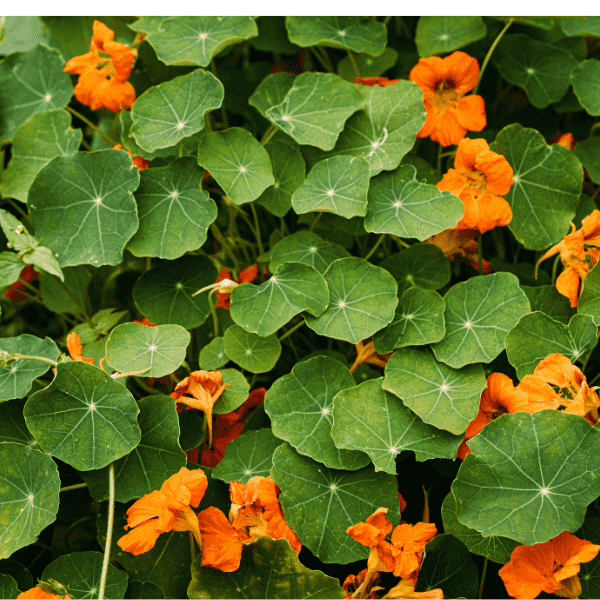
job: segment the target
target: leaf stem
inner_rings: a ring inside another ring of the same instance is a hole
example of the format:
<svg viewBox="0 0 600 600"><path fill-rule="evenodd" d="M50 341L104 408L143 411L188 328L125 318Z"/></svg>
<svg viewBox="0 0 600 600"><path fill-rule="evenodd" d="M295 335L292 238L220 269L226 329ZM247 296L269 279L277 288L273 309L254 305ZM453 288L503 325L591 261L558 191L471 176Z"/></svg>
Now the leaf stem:
<svg viewBox="0 0 600 600"><path fill-rule="evenodd" d="M109 481L109 493L108 516L106 541L99 589L98 600L103 600L105 592L107 575L111 549L114 517L115 493L115 481L114 462L109 465L108 477Z"/></svg>
<svg viewBox="0 0 600 600"><path fill-rule="evenodd" d="M261 145L264 146L271 140L273 136L277 133L278 129L275 125L269 125L271 126L267 129L260 142Z"/></svg>
<svg viewBox="0 0 600 600"><path fill-rule="evenodd" d="M500 32L492 44L487 54L481 67L478 80L476 85L472 93L475 94L477 93L479 86L488 63L495 48L499 42L514 20L513 18L510 18L504 27Z"/></svg>
<svg viewBox="0 0 600 600"><path fill-rule="evenodd" d="M552 270L552 280L551 278L552 285L555 285L557 277L557 274L558 266L560 258L560 254L558 254L555 259ZM536 276L537 274L537 268L536 270Z"/></svg>
<svg viewBox="0 0 600 600"><path fill-rule="evenodd" d="M279 343L288 337L297 330L304 325L305 321L303 317L302 320L284 333L283 335L278 338Z"/></svg>
<svg viewBox="0 0 600 600"><path fill-rule="evenodd" d="M86 117L68 105L66 105L65 109L82 121L91 128L108 142L112 146L119 144L114 140L107 134L103 131L95 124Z"/></svg>
<svg viewBox="0 0 600 600"><path fill-rule="evenodd" d="M380 235L377 241L373 246L371 249L364 258L364 260L368 260L375 252L379 246L383 241L386 235L387 234L382 234L384 235Z"/></svg>
<svg viewBox="0 0 600 600"><path fill-rule="evenodd" d="M484 587L488 563L488 559L486 556L484 559L481 579L477 598L482 600Z"/></svg>
<svg viewBox="0 0 600 600"><path fill-rule="evenodd" d="M309 231L313 231L317 223L323 214L323 212L319 212L318 214L312 223L309 229Z"/></svg>
<svg viewBox="0 0 600 600"><path fill-rule="evenodd" d="M19 204L12 199L8 198L10 199L7 199L8 203L20 214L22 218L26 220L26 224L30 223L29 219L29 215L23 210ZM28 229L30 228L29 226Z"/></svg>
<svg viewBox="0 0 600 600"><path fill-rule="evenodd" d="M17 282L23 285L30 291L36 295L34 296L39 296L39 290L32 285L28 282L20 278L18 278Z"/></svg>
<svg viewBox="0 0 600 600"><path fill-rule="evenodd" d="M58 365L58 362L48 358L39 356L27 355L21 354L16 352L10 353L4 351L0 351L0 360L12 359L35 360L48 363L55 367Z"/></svg>
<svg viewBox="0 0 600 600"><path fill-rule="evenodd" d="M239 268L239 262L237 259L230 246L227 242L214 222L209 225L209 227L214 236L221 245L223 249L233 261L236 270L240 269Z"/></svg>
<svg viewBox="0 0 600 600"><path fill-rule="evenodd" d="M350 49L346 49L351 63L355 73L356 78L360 78L360 74L357 63L356 62Z"/></svg>
<svg viewBox="0 0 600 600"><path fill-rule="evenodd" d="M482 235L480 231L478 234L478 259L479 275L484 275L483 266L482 245Z"/></svg>
<svg viewBox="0 0 600 600"><path fill-rule="evenodd" d="M216 305L212 301L212 296L215 291L214 287L208 294L208 300L212 316L214 329L214 336L215 338L219 337L219 331L218 316L216 312Z"/></svg>
<svg viewBox="0 0 600 600"><path fill-rule="evenodd" d="M258 245L259 256L260 255L264 254L264 249L261 238L260 226L257 211L254 202L250 203L251 210L253 214L255 229L255 235Z"/></svg>
<svg viewBox="0 0 600 600"><path fill-rule="evenodd" d="M80 484L76 484L69 486L61 487L58 492L64 492L79 489L85 488L87 487L87 483L78 483Z"/></svg>

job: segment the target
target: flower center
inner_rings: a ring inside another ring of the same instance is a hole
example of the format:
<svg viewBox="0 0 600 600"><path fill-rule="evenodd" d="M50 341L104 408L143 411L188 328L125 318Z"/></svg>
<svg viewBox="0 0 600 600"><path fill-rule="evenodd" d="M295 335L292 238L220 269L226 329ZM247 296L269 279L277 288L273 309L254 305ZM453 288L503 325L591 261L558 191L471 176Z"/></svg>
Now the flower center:
<svg viewBox="0 0 600 600"><path fill-rule="evenodd" d="M100 71L105 75L105 79L110 81L115 75L115 67L111 57L99 55L97 64L95 68Z"/></svg>
<svg viewBox="0 0 600 600"><path fill-rule="evenodd" d="M482 172L478 171L470 171L463 174L467 180L469 186L472 190L479 191L487 189L487 184L485 176Z"/></svg>
<svg viewBox="0 0 600 600"><path fill-rule="evenodd" d="M430 100L439 113L448 110L456 110L460 98L460 94L455 90L453 82L445 80L440 82L436 87L436 91Z"/></svg>

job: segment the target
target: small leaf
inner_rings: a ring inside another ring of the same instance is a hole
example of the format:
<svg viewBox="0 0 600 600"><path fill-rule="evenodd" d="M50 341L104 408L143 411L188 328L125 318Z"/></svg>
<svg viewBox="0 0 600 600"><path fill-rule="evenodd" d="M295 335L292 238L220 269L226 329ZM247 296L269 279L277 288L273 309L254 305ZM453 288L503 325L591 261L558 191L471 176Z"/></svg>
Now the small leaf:
<svg viewBox="0 0 600 600"><path fill-rule="evenodd" d="M228 358L240 366L240 367L253 373L261 373L270 371L275 365L281 353L281 345L276 336L272 335L265 337L246 331L238 325L233 325L226 330L224 334L224 350Z"/></svg>
<svg viewBox="0 0 600 600"><path fill-rule="evenodd" d="M598 157L600 152L600 138L592 137L577 143L573 151L576 156L589 172L590 179L595 183L600 183L600 161Z"/></svg>
<svg viewBox="0 0 600 600"><path fill-rule="evenodd" d="M214 405L213 410L213 414L223 414L228 413L237 409L248 399L249 391L249 384L245 376L239 371L235 369L220 369L222 375L224 384L231 384L226 387L224 392Z"/></svg>
<svg viewBox="0 0 600 600"><path fill-rule="evenodd" d="M361 77L378 77L394 66L398 60L399 55L397 51L388 46L380 56L373 57L365 53L358 53L352 57L357 66ZM339 61L337 65L337 73L346 80L353 82L356 76L350 57L346 56Z"/></svg>
<svg viewBox="0 0 600 600"><path fill-rule="evenodd" d="M296 76L291 73L283 72L267 75L260 83L250 97L248 103L253 106L266 118L268 118L266 113L272 107L281 104L292 87Z"/></svg>
<svg viewBox="0 0 600 600"><path fill-rule="evenodd" d="M567 325L571 317L575 314L576 310L570 307L569 300L557 292L556 286L552 285L545 285L532 287L521 285L530 303L531 312L541 311L553 319ZM577 310L581 313L581 297Z"/></svg>
<svg viewBox="0 0 600 600"><path fill-rule="evenodd" d="M30 251L38 245L38 241L23 225L14 215L0 208L0 225L8 242L13 249L18 252L26 251Z"/></svg>
<svg viewBox="0 0 600 600"><path fill-rule="evenodd" d="M229 360L224 351L223 337L216 337L201 349L199 359L199 365L201 369L208 370L214 370L223 367Z"/></svg>
<svg viewBox="0 0 600 600"><path fill-rule="evenodd" d="M24 253L22 256L23 260L26 264L31 264L35 266L40 270L55 276L64 282L64 275L60 267L58 262L53 255L51 250L46 247L37 245L31 252Z"/></svg>
<svg viewBox="0 0 600 600"><path fill-rule="evenodd" d="M594 321L595 325L600 326L600 268L594 266L584 279L583 284L583 288L578 302L577 309L578 314L591 316Z"/></svg>
<svg viewBox="0 0 600 600"><path fill-rule="evenodd" d="M63 270L64 278L64 288L59 282L57 277L51 276L44 273L40 274L40 290L43 301L47 308L53 312L62 313L68 312L73 313L85 313L86 302L89 302L87 290L92 277L86 267L80 266L78 267L68 267ZM65 287L69 292L65 292Z"/></svg>
<svg viewBox="0 0 600 600"><path fill-rule="evenodd" d="M37 44L42 44L47 43L48 33L43 23L39 17L35 16L7 16L5 22L4 27L4 36L2 50L2 54L10 54L14 52L30 50Z"/></svg>
<svg viewBox="0 0 600 600"><path fill-rule="evenodd" d="M17 281L23 268L26 266L22 259L20 259L18 254L13 252L2 252L0 255L0 288L4 288Z"/></svg>
<svg viewBox="0 0 600 600"><path fill-rule="evenodd" d="M448 53L485 37L488 31L481 16L420 16L417 26L415 40L420 57L428 57L435 54Z"/></svg>
<svg viewBox="0 0 600 600"><path fill-rule="evenodd" d="M9 599L16 598L20 594L16 580L8 574L0 573L0 597Z"/></svg>
<svg viewBox="0 0 600 600"><path fill-rule="evenodd" d="M591 116L596 116L600 115L600 103L598 99L598 92L600 88L600 61L594 58L581 62L572 69L571 74L571 78L574 92L581 104Z"/></svg>
<svg viewBox="0 0 600 600"><path fill-rule="evenodd" d="M585 36L600 37L600 17L596 16L574 17L565 17L560 18L561 29L566 36Z"/></svg>
<svg viewBox="0 0 600 600"><path fill-rule="evenodd" d="M27 399L23 398L0 404L0 442L15 442L26 445L32 448L37 448L37 443L27 428L23 415L23 407ZM2 563L0 563L0 572L2 572Z"/></svg>

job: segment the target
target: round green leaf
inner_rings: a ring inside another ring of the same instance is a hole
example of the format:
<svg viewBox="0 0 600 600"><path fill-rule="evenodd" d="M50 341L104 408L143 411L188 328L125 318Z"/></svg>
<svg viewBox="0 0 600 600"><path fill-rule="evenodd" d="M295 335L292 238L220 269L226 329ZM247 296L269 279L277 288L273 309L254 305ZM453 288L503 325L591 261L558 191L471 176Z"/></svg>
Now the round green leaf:
<svg viewBox="0 0 600 600"><path fill-rule="evenodd" d="M561 29L566 36L587 36L600 37L600 16L590 16L568 17L564 16L560 20Z"/></svg>
<svg viewBox="0 0 600 600"><path fill-rule="evenodd" d="M0 405L0 442L15 442L29 446L33 448L37 448L37 443L27 428L23 415L23 408L27 399L17 399L10 402L5 402Z"/></svg>
<svg viewBox="0 0 600 600"><path fill-rule="evenodd" d="M468 442L472 452L466 457L451 488L457 503L457 518L461 523L482 533L484 537L492 535L508 537L526 545L542 543L565 531L575 531L583 523L586 506L600 494L600 480L597 474L600 468L600 456L597 451L600 432L581 417L550 410L543 410L533 414L522 412L503 415L491 422L476 436Z"/></svg>
<svg viewBox="0 0 600 600"><path fill-rule="evenodd" d="M321 161L311 170L305 181L294 194L292 200L292 206L297 214L315 211L331 212L346 218L365 215L367 210L367 192L369 188L370 170L368 162L360 157L343 156L339 155Z"/></svg>
<svg viewBox="0 0 600 600"><path fill-rule="evenodd" d="M19 589L27 590L33 587L33 578L29 570L19 562L13 559L5 559L0 561L0 573L9 575L15 580Z"/></svg>
<svg viewBox="0 0 600 600"><path fill-rule="evenodd" d="M125 323L113 329L106 343L106 360L111 367L123 373L135 373L143 371L144 377L161 377L175 371L185 359L187 346L190 342L190 334L185 329L178 325L162 325L151 327L137 323Z"/></svg>
<svg viewBox="0 0 600 600"><path fill-rule="evenodd" d="M308 456L330 468L353 470L359 469L369 464L369 457L361 452L341 450L335 446L331 433L333 422L333 398L341 390L354 387L354 379L346 366L333 358L325 356L318 356L296 364L290 373L276 380L266 394L264 407L271 420L273 432L277 437L290 443L300 454Z"/></svg>
<svg viewBox="0 0 600 600"><path fill-rule="evenodd" d="M383 471L396 475L396 456L405 450L414 451L417 460L422 461L434 458L454 458L463 436L456 436L425 423L397 397L382 388L383 378L369 380L357 386L339 392L334 399L332 436L337 447L363 451L371 457L376 471Z"/></svg>
<svg viewBox="0 0 600 600"><path fill-rule="evenodd" d="M0 573L0 597L8 599L17 598L19 591L16 580L11 576L6 574Z"/></svg>
<svg viewBox="0 0 600 600"><path fill-rule="evenodd" d="M533 312L523 316L507 335L505 342L508 360L516 368L519 379L532 373L539 362L552 353L560 353L574 362L595 346L597 342L597 328L592 317L585 315L574 315L566 326L541 312Z"/></svg>
<svg viewBox="0 0 600 600"><path fill-rule="evenodd" d="M514 217L508 226L519 242L529 249L542 250L559 241L570 230L570 223L575 215L583 180L583 173L581 165L575 155L567 149L557 144L547 146L541 134L533 129L523 128L519 123L506 126L498 135L495 142L490 145L490 149L504 156L514 170L514 183L509 192L505 197L511 206Z"/></svg>
<svg viewBox="0 0 600 600"><path fill-rule="evenodd" d="M258 35L258 30L254 21L256 17L244 16L183 16L165 18L161 20L158 28L148 34L146 40L151 44L160 60L168 65L198 65L204 67L209 65L212 58L229 46Z"/></svg>
<svg viewBox="0 0 600 600"><path fill-rule="evenodd" d="M139 174L131 159L126 153L114 150L95 152L79 152L73 155L56 157L38 172L29 190L28 201L30 219L38 237L51 249L61 267L83 264L91 264L95 266L119 264L123 258L123 249L138 227L137 211L133 193L139 184Z"/></svg>
<svg viewBox="0 0 600 600"><path fill-rule="evenodd" d="M385 473L375 473L371 466L355 471L334 470L297 453L289 444L284 443L275 450L271 477L283 492L279 496L285 519L304 545L323 562L345 564L367 558L368 548L357 543L345 532L348 527L364 520L380 507L389 507L388 518L397 526L399 519L396 477Z"/></svg>
<svg viewBox="0 0 600 600"><path fill-rule="evenodd" d="M436 186L417 182L416 177L416 168L411 165L404 165L389 173L383 173L373 179L369 187L368 200L368 211L365 218L365 229L370 232L389 233L402 237L423 240L448 228L453 228L464 215L464 205L458 197L448 192L440 192Z"/></svg>
<svg viewBox="0 0 600 600"><path fill-rule="evenodd" d="M103 556L102 552L87 551L61 555L44 569L41 579L45 581L51 578L68 588L69 595L73 598L84 599L93 599L98 597L102 572ZM128 574L109 563L106 578L106 597L116 599L123 598L127 587Z"/></svg>
<svg viewBox="0 0 600 600"><path fill-rule="evenodd" d="M377 57L373 57L365 53L359 53L353 56L354 61L356 64L361 77L375 77L382 76L384 72L391 68L396 64L399 55L397 51L390 47L386 47L383 53ZM337 73L346 80L353 82L356 76L350 57L346 56L339 61L337 65Z"/></svg>
<svg viewBox="0 0 600 600"><path fill-rule="evenodd" d="M220 336L214 339L201 349L199 359L199 365L201 369L208 370L215 370L224 366L229 360L224 351L223 337Z"/></svg>
<svg viewBox="0 0 600 600"><path fill-rule="evenodd" d="M294 79L293 84L280 104L273 106L266 111L266 116L271 122L293 138L300 144L308 144L326 150L333 149L346 120L356 111L364 107L365 102L356 87L338 76L330 73L305 72Z"/></svg>
<svg viewBox="0 0 600 600"><path fill-rule="evenodd" d="M290 73L283 72L267 75L260 83L250 97L248 103L253 106L266 118L268 118L266 113L272 107L281 104L284 100L288 92L292 88L296 76Z"/></svg>
<svg viewBox="0 0 600 600"><path fill-rule="evenodd" d="M39 17L35 16L7 16L4 25L4 38L1 53L6 55L14 52L29 50L37 44L47 43L48 33L43 23Z"/></svg>
<svg viewBox="0 0 600 600"><path fill-rule="evenodd" d="M354 344L370 336L393 320L395 309L398 303L396 282L388 272L356 256L334 260L323 275L327 283L330 295L330 304L323 314L318 318L306 316L307 325L318 334L348 341Z"/></svg>
<svg viewBox="0 0 600 600"><path fill-rule="evenodd" d="M485 37L487 33L487 29L481 16L421 16L417 25L415 40L420 57L428 57L435 54L448 53Z"/></svg>
<svg viewBox="0 0 600 600"><path fill-rule="evenodd" d="M530 308L527 298L519 285L517 277L509 273L495 273L469 279L455 285L444 296L446 307L445 316L446 334L442 341L432 345L436 358L454 368L459 368L471 363L491 361L503 351L506 336L522 316L529 312Z"/></svg>
<svg viewBox="0 0 600 600"><path fill-rule="evenodd" d="M231 296L230 314L234 322L250 332L266 337L274 333L300 312L306 311L314 316L321 316L329 304L329 292L324 277L314 268L306 264L286 262L280 265L270 279L258 286L248 283L241 284L233 289Z"/></svg>
<svg viewBox="0 0 600 600"><path fill-rule="evenodd" d="M0 444L0 559L8 558L15 551L35 542L40 532L55 520L58 509L60 481L56 464L48 455L24 445L10 442Z"/></svg>
<svg viewBox="0 0 600 600"><path fill-rule="evenodd" d="M272 335L265 337L247 331L238 325L233 325L224 332L224 351L228 358L240 366L240 367L253 373L261 373L270 371L275 365L281 353L281 345L276 335Z"/></svg>
<svg viewBox="0 0 600 600"><path fill-rule="evenodd" d="M136 31L140 31L146 34L154 33L159 31L161 23L168 17L162 16L143 16L128 25L131 30Z"/></svg>
<svg viewBox="0 0 600 600"><path fill-rule="evenodd" d="M7 367L0 367L0 402L11 399L24 397L29 391L34 379L44 374L50 368L50 364L42 361L19 359ZM55 343L49 338L42 339L28 334L23 334L17 337L0 339L0 350L11 353L15 352L25 355L44 357L55 361L59 355L59 351Z"/></svg>
<svg viewBox="0 0 600 600"><path fill-rule="evenodd" d="M213 414L224 414L237 409L247 400L249 393L249 384L245 376L239 371L235 369L220 369L222 375L224 384L229 383L224 392L214 405L213 410Z"/></svg>
<svg viewBox="0 0 600 600"><path fill-rule="evenodd" d="M570 75L572 71L578 64L578 60L568 51L553 45L537 41L524 34L505 35L500 41L493 55L493 60L503 78L513 84L518 85L524 88L532 105L538 108L544 108L555 102L559 101L565 94L571 83Z"/></svg>
<svg viewBox="0 0 600 600"><path fill-rule="evenodd" d="M219 131L210 133L204 132L200 139L198 150L198 164L209 170L211 174L235 204L242 204L257 199L270 186L275 182L268 153L252 135L245 129L232 127L224 131Z"/></svg>
<svg viewBox="0 0 600 600"><path fill-rule="evenodd" d="M598 94L600 87L600 61L594 58L580 62L572 71L571 78L575 94L582 105L590 115L595 116L600 115L600 102L598 98Z"/></svg>
<svg viewBox="0 0 600 600"><path fill-rule="evenodd" d="M594 183L600 183L600 162L599 158L600 150L600 138L596 137L592 137L577 143L574 149L574 153L588 171L591 179Z"/></svg>
<svg viewBox="0 0 600 600"><path fill-rule="evenodd" d="M79 470L99 469L127 454L139 444L140 430L136 421L139 410L131 393L101 370L91 365L78 361L58 364L55 378L50 385L32 395L25 406L24 413L27 426L44 452L60 459Z"/></svg>
<svg viewBox="0 0 600 600"><path fill-rule="evenodd" d="M136 282L133 288L133 299L141 313L147 317L151 322L158 324L176 324L188 329L196 328L203 323L210 312L210 308L207 293L191 296L198 290L213 283L217 277L217 270L209 259L204 256L187 255L150 270L142 275Z"/></svg>
<svg viewBox="0 0 600 600"><path fill-rule="evenodd" d="M569 301L566 297L558 293L555 285L545 285L532 287L521 285L521 287L527 296L532 312L538 311L544 313L551 318L564 324L568 324L570 319L575 313L575 309L571 308ZM579 313L581 306L581 297L578 306Z"/></svg>
<svg viewBox="0 0 600 600"><path fill-rule="evenodd" d="M131 133L139 146L148 151L169 147L178 143L184 138L204 129L204 116L207 112L220 107L224 96L223 84L211 73L202 69L197 69L190 73L177 77L159 85L151 87L136 100L130 113L133 121Z"/></svg>
<svg viewBox="0 0 600 600"><path fill-rule="evenodd" d="M201 567L201 556L192 565L192 580L188 589L188 597L194 599L229 598L233 599L250 598L315 598L324 599L343 598L345 593L336 578L328 576L320 571L314 571L301 564L296 553L285 539L274 540L267 536L263 536L253 543L243 547L240 564L236 572L225 572L209 567Z"/></svg>
<svg viewBox="0 0 600 600"><path fill-rule="evenodd" d="M373 335L373 342L376 352L384 354L401 347L423 345L440 341L445 335L444 315L445 303L438 293L433 290L428 290L415 287L406 290L402 296L395 313L394 320L386 327Z"/></svg>
<svg viewBox="0 0 600 600"><path fill-rule="evenodd" d="M61 109L39 113L23 124L13 135L11 151L11 161L2 175L0 190L3 196L10 196L23 202L27 202L28 191L38 171L56 156L66 156L77 152L82 138L82 133L80 129L75 130L71 128L71 117L66 110Z"/></svg>
<svg viewBox="0 0 600 600"><path fill-rule="evenodd" d="M383 23L356 16L289 16L285 19L290 41L302 47L306 47L318 45L365 53L375 57L382 54L386 46L387 40L387 30Z"/></svg>
<svg viewBox="0 0 600 600"><path fill-rule="evenodd" d="M583 284L583 289L579 298L577 309L578 314L587 315L593 318L595 324L600 326L600 269L595 265L585 278Z"/></svg>
<svg viewBox="0 0 600 600"><path fill-rule="evenodd" d="M275 449L284 442L274 436L270 428L246 431L239 437L231 441L227 446L224 457L213 470L213 476L226 482L237 481L246 484L250 478L257 476L265 477L269 476L273 463L273 454Z"/></svg>

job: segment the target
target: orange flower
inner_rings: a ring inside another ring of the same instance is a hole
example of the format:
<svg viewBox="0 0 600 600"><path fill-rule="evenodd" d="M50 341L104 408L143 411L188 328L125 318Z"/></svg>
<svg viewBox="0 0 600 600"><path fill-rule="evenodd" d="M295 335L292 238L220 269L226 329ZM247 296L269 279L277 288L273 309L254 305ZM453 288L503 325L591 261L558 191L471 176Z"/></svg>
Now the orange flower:
<svg viewBox="0 0 600 600"><path fill-rule="evenodd" d="M436 186L442 191L448 191L460 198L465 206L465 214L455 229L475 229L483 233L497 226L507 225L512 220L512 212L509 204L502 196L508 193L513 183L513 171L507 160L502 156L489 150L487 142L483 139L463 139L458 144L454 167L447 172Z"/></svg>
<svg viewBox="0 0 600 600"><path fill-rule="evenodd" d="M508 594L515 598L529 599L537 597L541 592L552 593L565 598L578 598L581 592L581 586L579 580L580 563L592 561L600 550L600 545L595 545L586 540L582 540L565 531L556 537L546 542L529 546L522 545L515 548L512 553L510 561L499 570L499 575L503 580Z"/></svg>
<svg viewBox="0 0 600 600"><path fill-rule="evenodd" d="M424 93L424 105L426 109L426 121L416 137L428 137L444 146L454 145L464 138L468 131L480 131L487 125L483 98L478 95L464 96L476 86L479 76L479 66L477 60L463 52L457 51L444 58L434 56L420 59L417 65L410 72L409 79L418 85Z"/></svg>
<svg viewBox="0 0 600 600"><path fill-rule="evenodd" d="M350 369L351 374L362 363L375 365L384 369L388 360L392 353L391 352L384 355L379 354L375 351L372 340L370 339L365 343L366 340L361 341L357 344L355 346L357 352L357 356L354 363Z"/></svg>
<svg viewBox="0 0 600 600"><path fill-rule="evenodd" d="M451 229L447 229L428 238L425 242L435 245L442 250L447 259L452 261L458 256L468 262L470 266L476 270L479 270L478 252L478 243L476 238L478 234L477 230ZM487 260L482 259L483 273L488 273L493 270L492 266Z"/></svg>
<svg viewBox="0 0 600 600"><path fill-rule="evenodd" d="M16 600L35 599L39 600L46 599L61 599L70 600L71 598L68 594L62 595L42 590L41 588L36 586L24 592L19 593Z"/></svg>
<svg viewBox="0 0 600 600"><path fill-rule="evenodd" d="M71 332L66 338L66 342L67 348L71 357L75 361L80 361L84 362L88 364L93 364L94 358L89 358L83 357L82 352L82 348L81 341L79 337L75 332Z"/></svg>
<svg viewBox="0 0 600 600"><path fill-rule="evenodd" d="M569 298L571 307L576 307L581 290L583 281L591 269L598 261L600 253L600 210L595 210L582 220L582 227L576 231L575 225L571 223L572 231L565 236L563 240L548 250L539 260L537 264L558 253L565 268L556 281L556 286L559 293Z"/></svg>
<svg viewBox="0 0 600 600"><path fill-rule="evenodd" d="M131 159L132 157L133 165L137 167L138 171L141 171L149 168L149 161L146 159L140 156L134 158L132 152L128 150L125 151L130 155ZM116 144L118 145L113 146L113 149L118 150L123 149L123 146L120 144ZM138 321L133 321L136 322Z"/></svg>
<svg viewBox="0 0 600 600"><path fill-rule="evenodd" d="M574 138L572 133L569 132L564 134L556 136L556 141L550 142L556 144L561 145L572 151L575 145Z"/></svg>
<svg viewBox="0 0 600 600"><path fill-rule="evenodd" d="M368 569L365 568L356 575L348 575L344 581L342 586L346 593L345 598L349 599L352 598L355 591L359 590L365 579L368 573ZM374 599L378 598L376 591L384 588L377 586L380 580L380 576L379 572L375 572L365 587L363 593L358 597L369 599Z"/></svg>
<svg viewBox="0 0 600 600"><path fill-rule="evenodd" d="M414 599L437 600L443 600L444 596L443 591L439 588L437 588L422 592L415 592L415 586L414 582L403 579L386 594L383 598L390 599Z"/></svg>
<svg viewBox="0 0 600 600"><path fill-rule="evenodd" d="M400 80L396 79L391 80L385 77L356 77L352 83L370 87L380 86L384 87L388 85L392 85L398 82Z"/></svg>
<svg viewBox="0 0 600 600"><path fill-rule="evenodd" d="M16 281L10 285L4 294L4 297L14 302L20 302L27 299L27 295L23 293L27 288L21 281ZM28 283L39 279L39 273L35 271L33 265L26 265L21 271L19 275L19 279Z"/></svg>
<svg viewBox="0 0 600 600"><path fill-rule="evenodd" d="M368 571L373 573L377 570L385 572L391 572L395 569L393 547L391 543L384 538L392 531L393 527L386 515L389 509L382 507L376 510L365 522L361 522L346 529L346 533L351 536L354 540L363 545L370 547L370 552L368 560ZM365 588L369 585L368 581L365 585Z"/></svg>
<svg viewBox="0 0 600 600"><path fill-rule="evenodd" d="M427 542L431 540L437 533L437 529L434 524L420 522L413 526L407 523L402 523L394 529L391 539L395 549L395 567L393 572L395 576L415 582L418 574L423 557L424 548Z"/></svg>
<svg viewBox="0 0 600 600"><path fill-rule="evenodd" d="M133 65L137 56L137 50L129 48L129 45L119 43L114 41L114 32L105 25L96 19L93 24L93 33L89 53L71 58L66 64L63 71L79 75L79 80L74 89L75 97L83 104L89 106L92 110L96 110L103 106L115 113L119 113L122 108L130 109L136 98L135 91L132 85L127 80L131 73Z"/></svg>
<svg viewBox="0 0 600 600"><path fill-rule="evenodd" d="M138 320L134 320L131 322L144 325L151 327L156 327L156 325L148 320L145 316L142 321Z"/></svg>
<svg viewBox="0 0 600 600"><path fill-rule="evenodd" d="M258 267L256 263L240 271L237 281L238 284L254 281L258 275ZM230 294L225 294L215 291L217 298L216 308L221 307L230 310ZM232 276L229 270L225 268L220 270L216 283L217 283L226 279L231 280Z"/></svg>

